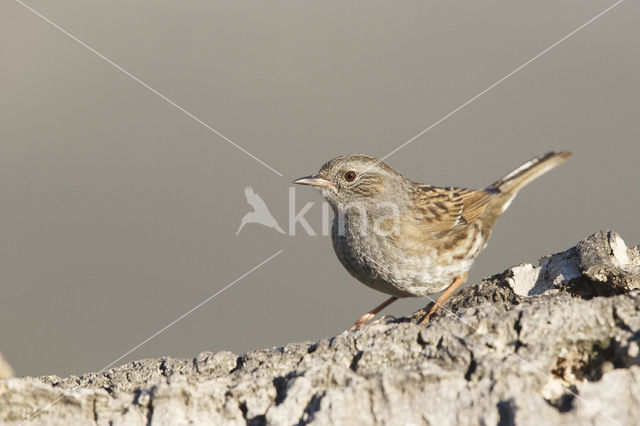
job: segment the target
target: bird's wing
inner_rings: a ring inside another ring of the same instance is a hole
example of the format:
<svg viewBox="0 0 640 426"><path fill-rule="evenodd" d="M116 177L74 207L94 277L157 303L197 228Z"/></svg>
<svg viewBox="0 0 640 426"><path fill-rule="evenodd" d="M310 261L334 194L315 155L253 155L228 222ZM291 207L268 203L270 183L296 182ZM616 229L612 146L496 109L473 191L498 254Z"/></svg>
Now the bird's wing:
<svg viewBox="0 0 640 426"><path fill-rule="evenodd" d="M437 236L441 236L463 230L483 213L488 205L501 192L484 190L474 190L462 188L442 188L425 185L419 185L413 196L414 208L411 216L418 228L423 228L423 232L428 232Z"/></svg>
<svg viewBox="0 0 640 426"><path fill-rule="evenodd" d="M461 188L441 188L424 185L420 185L412 196L413 200L413 207L408 214L402 215L396 224L389 219L390 237L396 247L401 248L406 253L414 253L418 255L423 255L425 246L433 243L446 244L466 237L471 224L483 213L493 198L501 193L497 191L473 190Z"/></svg>
<svg viewBox="0 0 640 426"><path fill-rule="evenodd" d="M265 203L261 197L248 185L245 189L245 196L248 204L252 206L255 211L264 210L268 210Z"/></svg>

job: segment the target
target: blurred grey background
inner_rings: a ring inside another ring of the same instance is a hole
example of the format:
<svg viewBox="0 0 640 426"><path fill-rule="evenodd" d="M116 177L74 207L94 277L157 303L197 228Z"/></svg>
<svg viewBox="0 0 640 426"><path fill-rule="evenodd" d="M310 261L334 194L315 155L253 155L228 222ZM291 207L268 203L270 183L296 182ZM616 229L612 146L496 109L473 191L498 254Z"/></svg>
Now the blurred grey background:
<svg viewBox="0 0 640 426"><path fill-rule="evenodd" d="M191 357L204 350L244 351L334 335L387 297L354 281L336 260L328 237L309 237L300 226L294 238L257 225L248 225L235 237L242 216L250 210L242 189L249 184L261 195L282 227L287 228L289 186L292 179L314 172L324 161L347 152L384 155L610 6L614 1L550 1L368 2L70 1L27 0L28 4L285 175L279 177L12 0L0 3L0 349L19 375L64 374L97 371L280 249L284 252L119 362L164 355ZM550 149L569 149L575 153L571 161L524 189L496 227L491 242L472 270L470 283L520 262L535 262L542 255L563 250L603 227L619 231L630 246L640 243L638 183L640 151L640 4L628 0L389 158L387 162L414 180L439 185L483 187L533 156ZM297 206L315 202L306 218L320 233L320 195L306 187L296 189ZM398 301L387 313L400 315L424 306L424 299Z"/></svg>

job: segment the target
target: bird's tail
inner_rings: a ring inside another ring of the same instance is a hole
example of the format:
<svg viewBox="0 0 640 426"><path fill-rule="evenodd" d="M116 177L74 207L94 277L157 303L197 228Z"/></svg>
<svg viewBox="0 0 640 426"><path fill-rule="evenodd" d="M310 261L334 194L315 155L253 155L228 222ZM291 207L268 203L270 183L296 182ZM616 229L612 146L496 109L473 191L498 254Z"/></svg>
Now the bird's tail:
<svg viewBox="0 0 640 426"><path fill-rule="evenodd" d="M551 151L530 160L526 162L496 182L489 186L489 188L498 190L503 193L515 195L520 189L535 179L559 165L565 162L573 153L567 151L559 152Z"/></svg>

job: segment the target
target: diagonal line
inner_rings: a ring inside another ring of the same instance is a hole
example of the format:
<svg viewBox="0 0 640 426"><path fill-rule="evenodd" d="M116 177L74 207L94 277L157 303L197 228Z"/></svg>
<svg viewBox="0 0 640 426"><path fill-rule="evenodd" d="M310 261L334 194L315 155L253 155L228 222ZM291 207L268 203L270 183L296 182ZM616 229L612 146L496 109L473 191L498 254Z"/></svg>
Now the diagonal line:
<svg viewBox="0 0 640 426"><path fill-rule="evenodd" d="M433 123L413 137L409 139L393 150L381 158L379 162L384 160L399 150L403 148L435 127L491 90L542 56L598 19L602 16L621 4L625 0L618 0L618 1L594 17L550 46L497 81L484 90L468 100L450 112L440 119Z"/></svg>
<svg viewBox="0 0 640 426"><path fill-rule="evenodd" d="M254 155L244 148L237 144L190 112L137 77L98 51L82 41L31 7L20 0L14 0L19 4L79 44L87 49L104 61L111 65L121 72L141 85L185 114L223 139L261 164L280 176L283 176L283 174Z"/></svg>
<svg viewBox="0 0 640 426"><path fill-rule="evenodd" d="M280 250L263 261L227 285L192 308L168 324L146 339L132 348L128 351L97 372L100 373L104 371L130 354L180 321L211 300L232 286L253 272L280 254L284 250Z"/></svg>
<svg viewBox="0 0 640 426"><path fill-rule="evenodd" d="M234 280L221 289L198 304L141 342L122 355L117 358L98 371L96 374L100 374L154 338L168 329L223 292L265 264L283 252L283 250L278 251ZM76 388L67 391L63 391L63 395L58 398L43 408L39 410L20 425L22 426L26 424L41 413L47 410L64 398L69 396Z"/></svg>
<svg viewBox="0 0 640 426"><path fill-rule="evenodd" d="M440 304L433 298L427 295L426 298L428 299L436 305L440 305L440 309L442 309L455 318L479 334L495 347L503 350L507 352L507 354L512 356L526 365L530 367L541 377L549 380L550 376L542 370L530 362L526 360L509 349L505 346L499 343L485 332L482 331L472 325L464 319L456 314L444 305ZM594 406L587 400L586 400L575 393L568 387L561 383L560 384L565 392L569 394L589 406ZM600 414L615 425L622 426L622 425L605 413L597 408L594 410Z"/></svg>

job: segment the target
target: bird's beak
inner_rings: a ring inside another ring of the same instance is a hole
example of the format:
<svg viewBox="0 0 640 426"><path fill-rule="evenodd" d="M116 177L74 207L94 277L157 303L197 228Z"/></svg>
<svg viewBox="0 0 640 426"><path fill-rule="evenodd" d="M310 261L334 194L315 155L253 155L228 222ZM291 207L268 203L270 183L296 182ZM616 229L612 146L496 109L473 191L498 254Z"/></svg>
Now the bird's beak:
<svg viewBox="0 0 640 426"><path fill-rule="evenodd" d="M334 186L332 182L328 180L321 178L316 175L312 175L300 178L292 182L295 184L307 185L321 188L324 187L330 187Z"/></svg>

